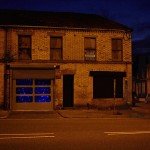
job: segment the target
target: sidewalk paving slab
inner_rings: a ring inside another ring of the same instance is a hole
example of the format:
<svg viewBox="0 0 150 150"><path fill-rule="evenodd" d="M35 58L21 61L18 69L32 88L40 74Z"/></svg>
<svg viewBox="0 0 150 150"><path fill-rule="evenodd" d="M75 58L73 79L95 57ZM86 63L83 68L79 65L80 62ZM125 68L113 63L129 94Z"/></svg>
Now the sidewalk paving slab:
<svg viewBox="0 0 150 150"><path fill-rule="evenodd" d="M95 109L85 109L87 108L79 109L63 109L59 110L38 112L34 111L30 112L16 112L10 111L0 110L0 119L8 119L6 118L13 119L41 119L60 118L146 118L150 119L150 103L139 102L135 107L116 108L115 110L109 109L105 110Z"/></svg>
<svg viewBox="0 0 150 150"><path fill-rule="evenodd" d="M9 119L44 119L59 118L60 116L60 115L54 111L11 111L7 117Z"/></svg>

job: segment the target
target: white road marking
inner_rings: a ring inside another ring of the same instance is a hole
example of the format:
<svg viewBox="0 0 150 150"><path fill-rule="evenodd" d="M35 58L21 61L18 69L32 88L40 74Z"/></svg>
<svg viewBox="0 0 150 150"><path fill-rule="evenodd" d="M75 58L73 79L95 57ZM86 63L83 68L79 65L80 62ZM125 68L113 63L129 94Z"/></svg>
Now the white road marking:
<svg viewBox="0 0 150 150"><path fill-rule="evenodd" d="M105 134L110 135L129 135L142 134L150 134L150 131L132 131L128 132L104 132Z"/></svg>
<svg viewBox="0 0 150 150"><path fill-rule="evenodd" d="M55 138L54 133L25 133L21 134L0 134L0 140L5 139L26 139L41 138L54 138L54 136Z"/></svg>
<svg viewBox="0 0 150 150"><path fill-rule="evenodd" d="M32 135L50 135L55 133L24 133L22 134L0 134L0 136L14 136L19 135L19 136Z"/></svg>
<svg viewBox="0 0 150 150"><path fill-rule="evenodd" d="M26 137L4 137L0 138L0 140L5 139L27 139L40 138L54 138L56 136L28 136Z"/></svg>

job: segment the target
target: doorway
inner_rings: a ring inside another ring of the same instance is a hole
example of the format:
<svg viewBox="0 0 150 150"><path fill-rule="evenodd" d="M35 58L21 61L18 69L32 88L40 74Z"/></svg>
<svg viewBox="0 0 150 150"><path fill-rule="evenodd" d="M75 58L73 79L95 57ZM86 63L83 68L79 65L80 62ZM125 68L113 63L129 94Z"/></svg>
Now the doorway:
<svg viewBox="0 0 150 150"><path fill-rule="evenodd" d="M74 75L63 75L63 107L73 107L74 103Z"/></svg>

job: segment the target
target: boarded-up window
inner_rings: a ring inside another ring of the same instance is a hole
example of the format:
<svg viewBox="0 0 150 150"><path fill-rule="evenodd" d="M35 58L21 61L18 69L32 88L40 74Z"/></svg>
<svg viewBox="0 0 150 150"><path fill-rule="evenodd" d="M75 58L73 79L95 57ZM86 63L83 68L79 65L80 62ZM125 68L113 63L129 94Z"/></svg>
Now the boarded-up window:
<svg viewBox="0 0 150 150"><path fill-rule="evenodd" d="M122 51L123 47L122 44L122 39L112 39L112 60L115 61L122 61Z"/></svg>
<svg viewBox="0 0 150 150"><path fill-rule="evenodd" d="M96 38L86 37L84 40L85 55L85 60L96 60Z"/></svg>
<svg viewBox="0 0 150 150"><path fill-rule="evenodd" d="M19 57L18 55L19 59L27 60L26 59L28 60L31 59L31 36L29 35L19 35L18 38L18 45Z"/></svg>
<svg viewBox="0 0 150 150"><path fill-rule="evenodd" d="M51 37L50 40L50 59L53 60L62 60L62 37Z"/></svg>
<svg viewBox="0 0 150 150"><path fill-rule="evenodd" d="M94 99L99 98L113 98L114 90L113 81L113 77L107 77L93 76L93 97Z"/></svg>
<svg viewBox="0 0 150 150"><path fill-rule="evenodd" d="M114 85L116 85L116 91L115 89L116 93L115 94L116 98L123 98L123 77L127 76L125 72L117 72L101 71L90 71L90 76L93 76L93 97L94 99L101 98L113 98L114 96ZM114 82L115 81L117 82ZM114 84L115 83L117 84Z"/></svg>

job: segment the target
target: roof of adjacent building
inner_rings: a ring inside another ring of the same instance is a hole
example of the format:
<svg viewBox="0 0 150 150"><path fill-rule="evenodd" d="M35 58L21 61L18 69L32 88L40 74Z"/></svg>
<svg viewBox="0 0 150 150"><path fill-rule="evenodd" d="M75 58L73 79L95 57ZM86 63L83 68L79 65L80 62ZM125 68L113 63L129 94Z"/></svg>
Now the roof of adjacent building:
<svg viewBox="0 0 150 150"><path fill-rule="evenodd" d="M132 31L132 29L126 26L109 19L103 17L95 14L84 14L80 13L64 12L53 12L37 11L17 10L0 10L0 23L1 27L3 25L7 26L10 25L29 26L42 26L60 28L71 28L98 29L107 29L109 30L113 29L121 30L125 30Z"/></svg>

